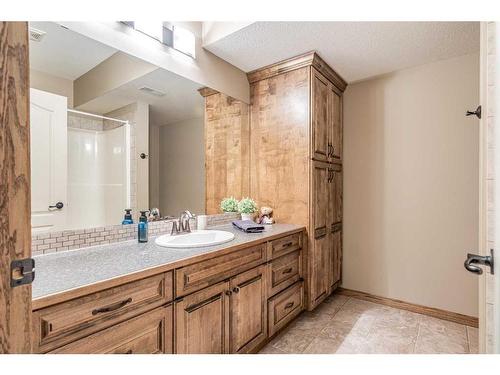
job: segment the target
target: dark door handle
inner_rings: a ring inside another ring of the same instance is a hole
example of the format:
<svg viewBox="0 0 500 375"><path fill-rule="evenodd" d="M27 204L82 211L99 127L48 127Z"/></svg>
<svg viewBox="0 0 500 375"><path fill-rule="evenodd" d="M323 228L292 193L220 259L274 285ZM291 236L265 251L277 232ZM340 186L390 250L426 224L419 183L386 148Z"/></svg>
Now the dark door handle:
<svg viewBox="0 0 500 375"><path fill-rule="evenodd" d="M47 208L52 209L54 209L55 208L59 210L63 208L64 206L63 202L58 202L54 205L51 205Z"/></svg>
<svg viewBox="0 0 500 375"><path fill-rule="evenodd" d="M466 111L466 116L470 116L473 115L477 116L477 118L481 119L482 106L481 108L480 104L475 111Z"/></svg>
<svg viewBox="0 0 500 375"><path fill-rule="evenodd" d="M483 273L483 269L477 265L479 264L489 266L490 268L490 273L494 275L494 253L493 249L490 249L491 255L489 256L482 256L469 253L464 263L464 267L470 272L480 275Z"/></svg>
<svg viewBox="0 0 500 375"><path fill-rule="evenodd" d="M125 300L112 305L96 309L95 308L92 312L92 315L97 315L97 314L109 312L117 310L132 302L132 298L129 298Z"/></svg>

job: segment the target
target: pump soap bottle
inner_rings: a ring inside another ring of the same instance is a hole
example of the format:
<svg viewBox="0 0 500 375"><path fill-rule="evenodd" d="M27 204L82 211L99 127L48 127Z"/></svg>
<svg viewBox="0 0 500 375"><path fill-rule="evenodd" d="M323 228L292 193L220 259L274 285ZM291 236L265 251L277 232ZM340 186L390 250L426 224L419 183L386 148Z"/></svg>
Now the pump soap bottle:
<svg viewBox="0 0 500 375"><path fill-rule="evenodd" d="M140 211L141 215L139 219L138 228L138 242L143 243L148 242L148 220L146 214L149 211Z"/></svg>
<svg viewBox="0 0 500 375"><path fill-rule="evenodd" d="M133 224L133 221L131 211L133 210L129 209L125 209L125 213L124 218L122 222L122 225L131 224Z"/></svg>

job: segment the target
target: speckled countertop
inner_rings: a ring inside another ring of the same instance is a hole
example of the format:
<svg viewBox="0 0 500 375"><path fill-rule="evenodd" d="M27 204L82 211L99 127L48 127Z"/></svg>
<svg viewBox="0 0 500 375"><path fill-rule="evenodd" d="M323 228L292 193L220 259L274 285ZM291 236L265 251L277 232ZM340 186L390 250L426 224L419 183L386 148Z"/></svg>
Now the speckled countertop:
<svg viewBox="0 0 500 375"><path fill-rule="evenodd" d="M234 233L235 237L232 241L219 245L206 247L183 249L178 249L161 247L155 244L154 238L150 238L148 243L139 243L135 240L69 251L38 256L34 257L36 264L36 276L32 286L32 299L37 300L52 295L97 283L103 281L143 271L152 268L174 264L189 258L194 258L200 255L225 249L235 246L256 241L264 242L270 238L292 231L300 230L302 227L290 224L275 224L262 233L250 234L239 231L228 225L210 228L228 231Z"/></svg>

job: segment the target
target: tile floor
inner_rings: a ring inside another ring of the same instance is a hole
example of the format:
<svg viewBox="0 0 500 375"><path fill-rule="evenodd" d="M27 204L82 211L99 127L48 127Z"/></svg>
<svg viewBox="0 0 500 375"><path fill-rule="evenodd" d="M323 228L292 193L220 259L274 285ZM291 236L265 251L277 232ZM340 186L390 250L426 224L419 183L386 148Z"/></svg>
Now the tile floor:
<svg viewBox="0 0 500 375"><path fill-rule="evenodd" d="M332 295L313 312L304 312L286 329L261 350L261 354L334 354L435 354L440 353L455 354L478 353L478 329L403 310L393 308L341 295Z"/></svg>

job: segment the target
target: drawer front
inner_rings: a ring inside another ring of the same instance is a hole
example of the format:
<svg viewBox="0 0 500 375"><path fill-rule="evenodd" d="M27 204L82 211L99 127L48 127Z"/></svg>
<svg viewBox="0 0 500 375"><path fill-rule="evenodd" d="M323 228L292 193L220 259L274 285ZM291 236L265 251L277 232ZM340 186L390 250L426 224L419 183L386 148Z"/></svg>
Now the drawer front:
<svg viewBox="0 0 500 375"><path fill-rule="evenodd" d="M164 304L173 299L173 279L172 272L165 273L119 286L43 309L34 312L34 352L45 352L98 331Z"/></svg>
<svg viewBox="0 0 500 375"><path fill-rule="evenodd" d="M201 289L259 265L266 261L266 257L265 244L260 245L240 250L221 256L209 259L195 264L180 268L175 271L176 285L176 298Z"/></svg>
<svg viewBox="0 0 500 375"><path fill-rule="evenodd" d="M168 306L159 308L126 321L74 342L55 350L49 353L60 354L147 354L172 353L173 343L173 336L172 332L173 322L172 304Z"/></svg>
<svg viewBox="0 0 500 375"><path fill-rule="evenodd" d="M286 254L302 248L302 233L298 233L274 240L269 242L270 254L270 258L273 259L277 258Z"/></svg>
<svg viewBox="0 0 500 375"><path fill-rule="evenodd" d="M268 303L268 311L269 313L268 318L269 336L273 335L299 314L303 310L304 302L304 290L303 281L299 281L290 287L269 300Z"/></svg>
<svg viewBox="0 0 500 375"><path fill-rule="evenodd" d="M298 281L302 276L302 251L300 250L285 255L274 260L268 264L268 277L269 283L268 292L268 296L272 296Z"/></svg>

